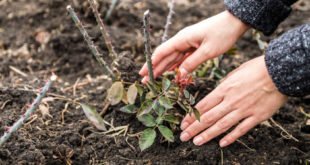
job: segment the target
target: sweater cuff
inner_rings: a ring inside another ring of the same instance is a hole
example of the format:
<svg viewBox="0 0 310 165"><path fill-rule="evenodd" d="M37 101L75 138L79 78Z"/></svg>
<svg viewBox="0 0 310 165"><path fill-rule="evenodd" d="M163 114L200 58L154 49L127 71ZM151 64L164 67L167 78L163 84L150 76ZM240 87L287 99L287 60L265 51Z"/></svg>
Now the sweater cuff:
<svg viewBox="0 0 310 165"><path fill-rule="evenodd" d="M265 59L267 68L270 75L273 81L280 92L286 95L291 96L304 96L310 94L310 30L310 24L307 24L294 29L289 31L277 39L272 41L266 51Z"/></svg>
<svg viewBox="0 0 310 165"><path fill-rule="evenodd" d="M265 35L269 35L273 33L277 27L289 14L291 10L291 8L283 3L281 0L224 0L227 9L234 15L240 19L240 20L258 30L263 32Z"/></svg>

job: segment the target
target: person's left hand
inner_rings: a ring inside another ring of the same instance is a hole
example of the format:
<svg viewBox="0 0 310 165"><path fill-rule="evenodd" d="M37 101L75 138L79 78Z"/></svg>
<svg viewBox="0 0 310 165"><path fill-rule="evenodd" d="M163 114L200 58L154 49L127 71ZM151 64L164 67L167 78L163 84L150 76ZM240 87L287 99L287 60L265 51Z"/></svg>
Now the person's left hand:
<svg viewBox="0 0 310 165"><path fill-rule="evenodd" d="M187 141L194 137L193 141L195 145L201 145L209 141L223 133L235 125L238 126L231 132L221 139L220 144L221 148L227 146L234 142L240 137L261 122L271 117L286 101L287 97L279 92L269 76L264 60L264 56L259 57L245 63L228 75L220 84L216 89L209 94L196 105L196 107L201 114L200 122L196 120L194 116L187 115L183 120L181 126L182 132L180 137L182 141Z"/></svg>

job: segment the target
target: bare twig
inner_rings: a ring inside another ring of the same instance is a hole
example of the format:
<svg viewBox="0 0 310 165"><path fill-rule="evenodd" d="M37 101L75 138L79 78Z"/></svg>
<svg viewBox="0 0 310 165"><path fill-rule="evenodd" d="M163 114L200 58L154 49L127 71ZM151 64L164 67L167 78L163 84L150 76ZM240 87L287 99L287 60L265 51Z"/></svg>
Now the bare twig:
<svg viewBox="0 0 310 165"><path fill-rule="evenodd" d="M117 65L116 63L117 55L112 44L111 38L106 26L100 17L100 15L98 11L98 8L95 2L95 0L88 0L95 16L97 22L101 32L102 36L109 51L109 54L115 64Z"/></svg>
<svg viewBox="0 0 310 165"><path fill-rule="evenodd" d="M145 51L145 55L148 68L149 77L151 82L153 83L154 82L154 78L152 65L151 54L150 35L150 22L149 24L150 17L149 10L148 10L144 13L143 22L143 29L144 35Z"/></svg>
<svg viewBox="0 0 310 165"><path fill-rule="evenodd" d="M8 128L8 129L0 139L0 146L1 146L9 139L12 134L13 133L17 131L24 123L27 119L28 120L31 115L37 108L43 98L46 94L49 89L52 85L53 83L56 79L57 78L56 75L52 75L50 79L45 85L42 89L40 93L39 93L37 97L34 101L26 111L26 113L22 115L20 119L13 124L14 125Z"/></svg>
<svg viewBox="0 0 310 165"><path fill-rule="evenodd" d="M108 21L110 17L112 14L112 13L119 1L120 0L112 0L112 2L108 11L107 12L106 16L105 17L105 21Z"/></svg>
<svg viewBox="0 0 310 165"><path fill-rule="evenodd" d="M66 7L72 19L75 23L78 28L83 36L85 41L87 42L88 46L90 49L92 53L98 62L104 69L104 71L108 72L108 73L112 78L113 79L117 78L116 77L113 72L110 68L108 64L106 62L102 57L102 56L97 49L87 32L83 26L81 22L77 16L77 15L74 11L72 7L70 5Z"/></svg>
<svg viewBox="0 0 310 165"><path fill-rule="evenodd" d="M287 135L289 139L293 139L294 141L298 142L300 141L296 138L285 129L279 124L271 118L269 120L276 126L280 129L283 131L281 132L283 132Z"/></svg>
<svg viewBox="0 0 310 165"><path fill-rule="evenodd" d="M168 40L168 38L169 28L172 22L172 17L174 13L174 8L175 0L170 0L169 4L168 2L169 11L166 22L164 32L162 38L162 43Z"/></svg>

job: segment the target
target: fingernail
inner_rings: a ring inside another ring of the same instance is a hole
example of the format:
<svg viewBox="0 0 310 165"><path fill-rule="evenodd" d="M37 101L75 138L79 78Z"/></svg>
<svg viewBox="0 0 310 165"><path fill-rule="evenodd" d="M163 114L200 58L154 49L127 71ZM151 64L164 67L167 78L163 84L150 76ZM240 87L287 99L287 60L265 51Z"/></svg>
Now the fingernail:
<svg viewBox="0 0 310 165"><path fill-rule="evenodd" d="M181 141L183 141L184 142L189 140L190 138L189 134L186 132L182 132L180 137Z"/></svg>
<svg viewBox="0 0 310 165"><path fill-rule="evenodd" d="M182 122L181 126L181 130L185 130L189 125L189 123L187 122Z"/></svg>
<svg viewBox="0 0 310 165"><path fill-rule="evenodd" d="M180 68L181 77L185 77L188 73L188 72L185 68L181 67L183 68Z"/></svg>
<svg viewBox="0 0 310 165"><path fill-rule="evenodd" d="M225 140L224 140L220 142L220 147L226 147L228 144L229 143Z"/></svg>
<svg viewBox="0 0 310 165"><path fill-rule="evenodd" d="M200 136L199 136L195 138L193 142L194 144L198 146L202 145L203 141L203 138Z"/></svg>

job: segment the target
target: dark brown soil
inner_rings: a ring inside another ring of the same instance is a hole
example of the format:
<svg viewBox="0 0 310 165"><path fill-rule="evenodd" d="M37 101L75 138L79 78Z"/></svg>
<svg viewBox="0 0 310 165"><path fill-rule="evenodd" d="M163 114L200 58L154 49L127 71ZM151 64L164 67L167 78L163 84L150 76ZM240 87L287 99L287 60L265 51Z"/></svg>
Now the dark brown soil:
<svg viewBox="0 0 310 165"><path fill-rule="evenodd" d="M194 146L191 142L182 143L178 140L174 143L169 144L157 139L156 145L143 152L139 151L136 137L128 136L142 130L143 126L131 115L124 114L118 111L118 106L110 107L104 118L110 122L113 118L115 127L130 124L128 134L124 136L109 137L101 134L89 124L80 107L72 103L72 99L95 106L100 112L104 106L105 90L108 85L104 83L103 74L88 50L80 34L67 14L66 6L71 3L83 21L104 55L107 56L107 52L96 27L94 18L86 2L79 0L66 1L62 0L47 1L43 0L30 1L24 0L2 0L0 6L0 135L2 135L6 126L12 125L24 111L26 104L31 102L35 96L36 89L43 85L51 72L55 72L60 78L48 95L50 99L47 103L51 117L44 116L38 111L26 125L11 137L9 141L0 149L0 164L79 164L83 165L88 164L222 164L308 164L310 159L310 131L306 124L306 117L298 110L301 106L306 112L310 113L310 98L293 98L272 118L290 133L300 141L290 139L277 127L273 126L260 125L241 138L240 141L226 148L221 149L218 144L218 138L201 147ZM126 54L123 69L127 71L124 78L128 81L138 80L137 71L144 61L143 54L143 43L141 31L141 16L146 9L151 9L152 15L152 35L153 47L159 44L167 12L165 1L137 0L124 0L118 6L108 23L117 51ZM216 0L179 0L176 9L176 14L173 20L171 35L186 26L218 13L224 9L222 1ZM222 65L223 69L230 70L244 61L262 54L249 32L237 45L240 56L234 57L224 57L224 61L233 60L230 66ZM295 10L289 18L281 25L273 36L263 38L268 41L291 28L310 21L310 10L301 11ZM193 87L192 92L201 91L199 98L211 91L214 86L212 82L205 82L199 86ZM106 11L110 1L102 0L100 4L102 13ZM77 80L85 85L78 86L74 92L72 88ZM23 71L26 75L17 73L11 66ZM88 81L90 76L93 81Z"/></svg>

